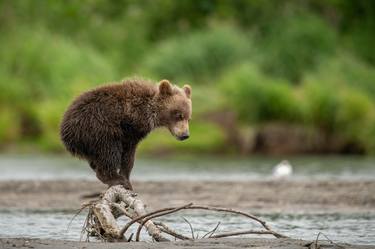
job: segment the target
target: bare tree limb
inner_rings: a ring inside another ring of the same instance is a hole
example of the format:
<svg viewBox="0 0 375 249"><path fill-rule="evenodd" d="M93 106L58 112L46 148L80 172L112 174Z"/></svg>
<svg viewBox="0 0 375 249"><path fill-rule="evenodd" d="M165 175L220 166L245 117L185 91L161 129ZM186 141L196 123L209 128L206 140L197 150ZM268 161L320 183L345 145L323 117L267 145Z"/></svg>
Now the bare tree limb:
<svg viewBox="0 0 375 249"><path fill-rule="evenodd" d="M130 227L132 225L135 223L140 221L143 220L143 219L153 215L156 214L167 211L172 211L178 209L177 211L178 211L180 207L175 207L171 208L165 208L157 210L154 211L140 216L135 218L128 223L121 229L120 234L123 235L126 233L126 232ZM184 207L185 207L193 205L193 203L190 203L186 205L181 206Z"/></svg>
<svg viewBox="0 0 375 249"><path fill-rule="evenodd" d="M195 239L194 232L194 230L191 224L186 218L182 217L185 222L189 225L191 232L192 239Z"/></svg>
<svg viewBox="0 0 375 249"><path fill-rule="evenodd" d="M178 212L182 210L203 210L230 213L240 215L245 217L260 224L266 230L251 230L227 232L228 233L215 234L220 224L220 222L210 231L205 234L202 238L218 238L249 234L267 234L275 236L277 238L285 238L286 236L272 230L266 223L266 222L255 216L244 212L226 208L195 205L192 203L176 207L171 207L160 209L150 212L146 212L145 206L141 199L137 197L137 193L127 190L122 185L117 185L111 187L102 195L98 201L88 204L89 212L82 231L87 233L87 239L93 235L98 237L105 241L131 241L134 234L131 234L127 240L125 234L130 227L135 223L139 223L135 236L135 240L139 241L142 228L146 227L148 233L154 241L170 241L162 234L166 234L180 240L193 240L198 239L198 235L195 237L193 226L187 219L183 218L189 225L192 234L192 238L183 235L170 228L166 224L159 222L153 222L153 219ZM121 230L119 227L116 220L123 215L131 219Z"/></svg>
<svg viewBox="0 0 375 249"><path fill-rule="evenodd" d="M233 232L223 233L211 236L210 238L220 238L234 236L240 235L253 234L268 234L273 235L275 234L271 231L266 231L250 230L247 230L243 231Z"/></svg>
<svg viewBox="0 0 375 249"><path fill-rule="evenodd" d="M151 215L145 218L139 226L137 230L136 237L136 241L139 241L139 237L140 233L141 230L144 225L145 224L151 219L155 218L169 214L174 213L180 210L188 208L193 204L191 203L174 209L172 210L161 213L157 213L153 215Z"/></svg>
<svg viewBox="0 0 375 249"><path fill-rule="evenodd" d="M168 226L161 222L155 222L153 223L161 227L161 230L166 233L178 239L185 240L193 240L193 239L178 233L170 228Z"/></svg>
<svg viewBox="0 0 375 249"><path fill-rule="evenodd" d="M220 220L215 227L213 227L215 228L205 234L202 238L204 238L209 235L209 237L207 238L209 238L215 233L218 228L220 224Z"/></svg>
<svg viewBox="0 0 375 249"><path fill-rule="evenodd" d="M316 238L314 245L314 249L316 249L320 248L320 245L318 244L319 240L319 236L321 235L325 237L330 243L340 248L343 248L344 249L345 247L338 244L334 242L327 236L321 232L319 232Z"/></svg>
<svg viewBox="0 0 375 249"><path fill-rule="evenodd" d="M266 224L266 222L255 216L244 212L231 209L224 208L218 207L202 206L198 205L194 205L194 206L189 207L189 209L199 209L215 211L221 212L225 212L232 213L244 216L248 218L256 221L262 225L266 230L271 231L273 230ZM273 232L273 235L278 238L285 238L288 237L284 235L276 232Z"/></svg>

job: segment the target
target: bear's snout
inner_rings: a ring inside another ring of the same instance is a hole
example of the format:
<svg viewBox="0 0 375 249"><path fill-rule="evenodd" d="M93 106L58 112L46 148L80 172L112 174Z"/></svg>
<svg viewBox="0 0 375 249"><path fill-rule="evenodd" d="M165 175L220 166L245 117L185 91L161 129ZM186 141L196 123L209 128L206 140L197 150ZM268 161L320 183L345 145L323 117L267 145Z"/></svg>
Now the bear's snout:
<svg viewBox="0 0 375 249"><path fill-rule="evenodd" d="M188 139L190 135L189 134L188 132L183 134L182 135L177 137L178 139L178 140L182 141Z"/></svg>
<svg viewBox="0 0 375 249"><path fill-rule="evenodd" d="M189 125L188 120L184 120L173 123L169 127L169 129L172 135L177 139L181 141L184 140L188 139L190 135L189 132Z"/></svg>

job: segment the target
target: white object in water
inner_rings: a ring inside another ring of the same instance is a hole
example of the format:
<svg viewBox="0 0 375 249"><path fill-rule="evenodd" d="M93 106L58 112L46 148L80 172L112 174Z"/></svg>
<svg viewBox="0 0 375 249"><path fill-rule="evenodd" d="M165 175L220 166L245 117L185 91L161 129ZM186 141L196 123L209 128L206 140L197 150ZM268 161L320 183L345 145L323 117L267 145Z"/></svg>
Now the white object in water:
<svg viewBox="0 0 375 249"><path fill-rule="evenodd" d="M273 177L278 178L285 178L293 174L293 169L291 165L288 160L283 160L283 161L276 165L273 169Z"/></svg>

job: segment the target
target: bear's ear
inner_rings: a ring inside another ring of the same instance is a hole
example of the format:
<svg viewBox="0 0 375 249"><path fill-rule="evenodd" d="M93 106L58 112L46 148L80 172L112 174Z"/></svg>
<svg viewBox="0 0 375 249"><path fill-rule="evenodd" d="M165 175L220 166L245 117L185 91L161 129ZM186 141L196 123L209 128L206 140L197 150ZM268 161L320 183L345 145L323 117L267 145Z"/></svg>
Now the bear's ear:
<svg viewBox="0 0 375 249"><path fill-rule="evenodd" d="M184 84L183 89L186 95L190 100L191 97L191 91L192 93L190 85L185 85Z"/></svg>
<svg viewBox="0 0 375 249"><path fill-rule="evenodd" d="M172 95L172 87L171 83L167 80L161 80L159 83L159 91L161 95Z"/></svg>

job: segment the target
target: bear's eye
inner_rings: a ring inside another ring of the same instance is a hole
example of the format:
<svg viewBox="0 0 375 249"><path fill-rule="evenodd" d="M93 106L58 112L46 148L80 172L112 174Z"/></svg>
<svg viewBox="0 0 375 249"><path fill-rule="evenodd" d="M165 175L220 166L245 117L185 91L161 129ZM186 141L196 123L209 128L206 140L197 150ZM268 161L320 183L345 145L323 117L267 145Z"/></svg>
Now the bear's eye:
<svg viewBox="0 0 375 249"><path fill-rule="evenodd" d="M184 117L183 113L178 110L173 110L171 113L172 120L173 119L177 121L183 120L184 118Z"/></svg>
<svg viewBox="0 0 375 249"><path fill-rule="evenodd" d="M181 113L175 113L175 115L174 115L176 120L183 120L184 118L183 114Z"/></svg>

